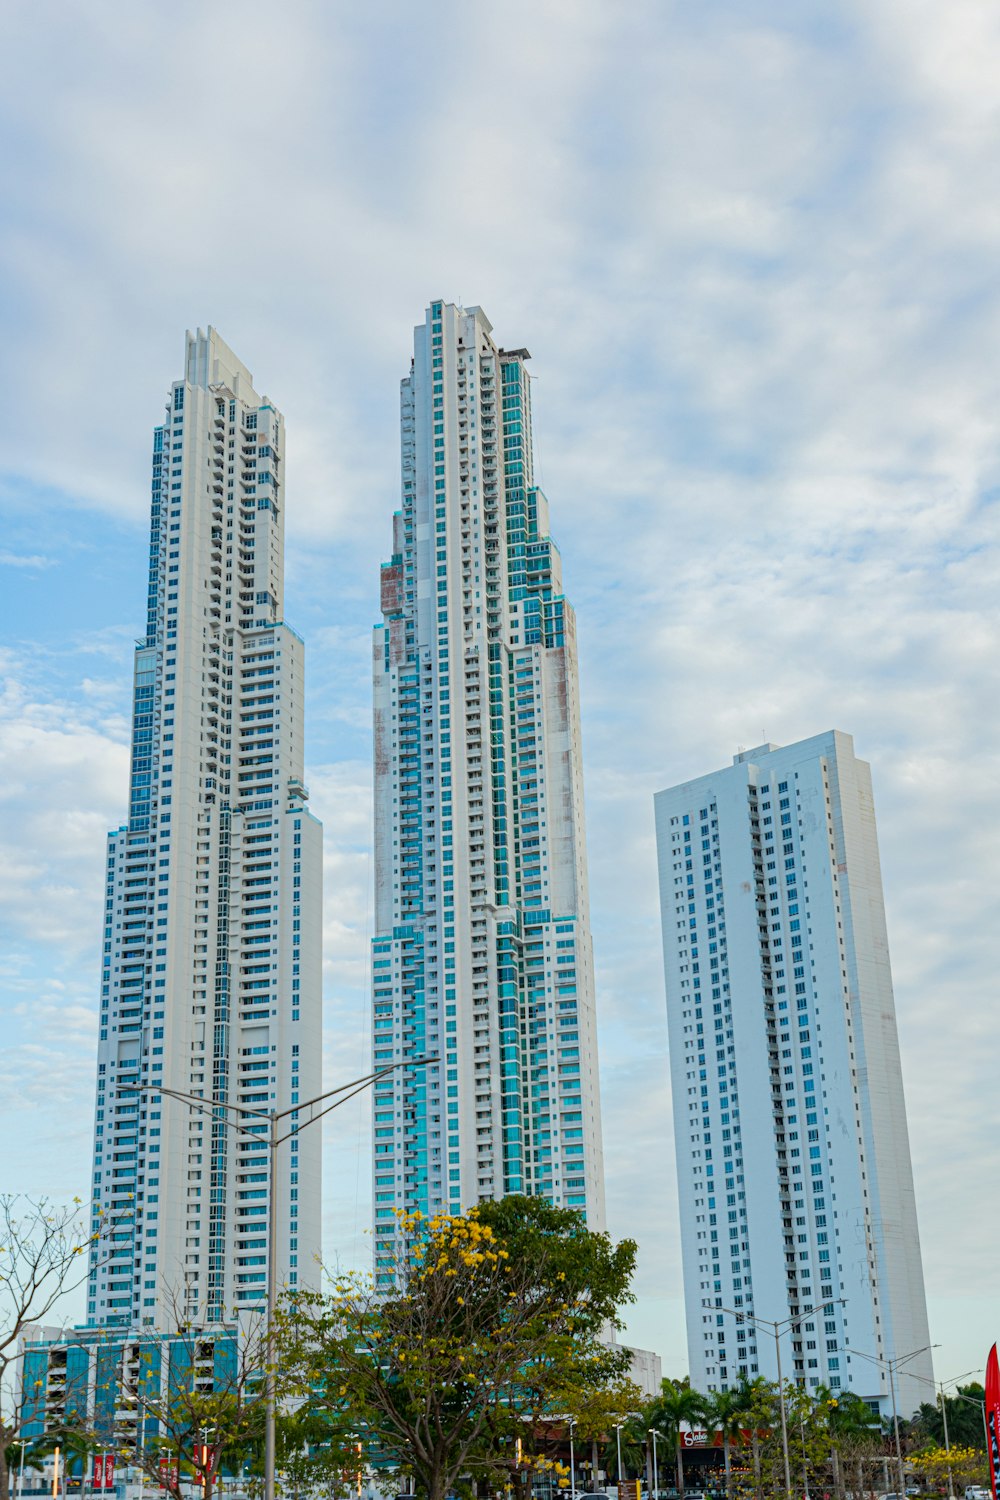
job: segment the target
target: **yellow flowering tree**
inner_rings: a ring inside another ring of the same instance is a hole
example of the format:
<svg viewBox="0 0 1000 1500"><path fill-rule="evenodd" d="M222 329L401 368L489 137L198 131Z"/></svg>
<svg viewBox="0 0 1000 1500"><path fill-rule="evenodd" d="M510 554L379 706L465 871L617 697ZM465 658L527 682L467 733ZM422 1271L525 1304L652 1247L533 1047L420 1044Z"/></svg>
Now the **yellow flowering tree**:
<svg viewBox="0 0 1000 1500"><path fill-rule="evenodd" d="M931 1486L946 1487L950 1470L953 1485L957 1488L978 1484L986 1487L989 1483L986 1450L960 1445L952 1445L949 1453L943 1446L933 1446L908 1458L909 1465L926 1479Z"/></svg>
<svg viewBox="0 0 1000 1500"><path fill-rule="evenodd" d="M580 1216L526 1199L509 1201L508 1219L486 1204L465 1214L424 1219L418 1213L400 1216L397 1254L390 1286L377 1286L370 1277L353 1274L337 1277L328 1295L300 1294L281 1319L281 1363L314 1408L335 1412L358 1433L372 1462L397 1464L410 1472L427 1500L442 1500L463 1474L510 1479L555 1462L545 1451L544 1431L572 1410L574 1399L597 1386L620 1384L628 1353L608 1350L598 1339L599 1318L626 1298L635 1254L631 1241L615 1247L606 1236L590 1234ZM552 1469L557 1489L564 1476Z"/></svg>

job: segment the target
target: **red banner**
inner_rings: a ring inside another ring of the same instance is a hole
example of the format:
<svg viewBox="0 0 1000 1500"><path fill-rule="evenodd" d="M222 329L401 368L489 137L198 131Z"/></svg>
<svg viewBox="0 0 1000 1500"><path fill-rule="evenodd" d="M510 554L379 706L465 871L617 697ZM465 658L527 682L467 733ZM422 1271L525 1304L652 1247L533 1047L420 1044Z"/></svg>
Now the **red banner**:
<svg viewBox="0 0 1000 1500"><path fill-rule="evenodd" d="M114 1455L110 1453L104 1454L95 1454L94 1459L92 1489L97 1490L114 1489Z"/></svg>
<svg viewBox="0 0 1000 1500"><path fill-rule="evenodd" d="M994 1500L1000 1500L1000 1364L998 1364L997 1347L994 1343L988 1357L985 1381L985 1411L992 1489Z"/></svg>

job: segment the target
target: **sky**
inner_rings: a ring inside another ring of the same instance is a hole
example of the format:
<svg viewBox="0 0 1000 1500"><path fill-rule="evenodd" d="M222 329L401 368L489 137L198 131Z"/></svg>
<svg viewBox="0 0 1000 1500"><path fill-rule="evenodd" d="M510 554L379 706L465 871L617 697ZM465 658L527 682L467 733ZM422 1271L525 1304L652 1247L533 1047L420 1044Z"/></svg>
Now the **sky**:
<svg viewBox="0 0 1000 1500"><path fill-rule="evenodd" d="M652 815L653 791L726 765L738 748L844 729L873 772L936 1375L945 1380L981 1366L1000 1325L995 1267L1000 1201L992 1187L998 1117L996 1014L1000 697L997 690L1000 442L1000 11L980 0L506 0L503 5L295 0L138 5L120 0L7 0L0 70L0 510L0 1190L85 1196L89 1177L105 832L126 813L129 658L143 625L151 430L182 367L184 329L214 324L287 417L286 617L307 640L307 781L325 829L325 1073L331 1084L367 1072L371 865L369 640L398 492L398 380L407 372L413 328L432 297L483 305L502 345L530 348L537 461L578 622L610 1230L640 1243L628 1336L680 1376L686 1365ZM366 1265L370 1252L368 1102L331 1115L325 1143L326 1255L331 1264Z"/></svg>

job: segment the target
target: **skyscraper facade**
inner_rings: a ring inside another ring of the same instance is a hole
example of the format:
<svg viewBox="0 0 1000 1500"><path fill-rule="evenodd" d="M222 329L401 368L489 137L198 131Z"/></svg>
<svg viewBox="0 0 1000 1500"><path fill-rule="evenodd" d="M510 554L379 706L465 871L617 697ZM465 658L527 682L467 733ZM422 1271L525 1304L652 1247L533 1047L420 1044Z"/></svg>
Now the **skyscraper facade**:
<svg viewBox="0 0 1000 1500"><path fill-rule="evenodd" d="M870 774L847 735L833 731L784 748L768 745L737 754L731 767L658 793L655 806L689 1354L692 1383L703 1389L727 1389L745 1376L777 1377L775 1341L733 1311L775 1322L798 1319L784 1334L783 1374L810 1388L848 1389L890 1410L887 1362L915 1353L897 1373L899 1409L908 1415L931 1390L931 1358Z"/></svg>
<svg viewBox="0 0 1000 1500"><path fill-rule="evenodd" d="M441 1060L424 1069L400 1068L377 1088L373 1117L376 1257L386 1263L398 1209L456 1211L511 1192L533 1194L584 1210L591 1226L603 1226L604 1207L593 966L589 921L575 621L562 589L560 557L549 535L548 502L534 480L527 350L499 349L483 311L435 301L416 330L411 372L402 383L402 506L393 521L393 554L380 575L383 621L374 631L376 908L373 950L374 1066L432 1054Z"/></svg>
<svg viewBox="0 0 1000 1500"><path fill-rule="evenodd" d="M115 1226L93 1249L86 1319L91 1326L210 1326L260 1303L265 1291L268 1182L265 1122L246 1115L242 1133L225 1126L226 1111L205 1114L155 1091L153 1085L253 1111L283 1110L318 1093L321 1086L321 826L307 811L303 772L303 643L283 621L284 431L281 413L255 391L248 371L212 329L187 336L185 373L170 389L163 423L154 432L147 622L135 652L129 819L108 838L92 1193ZM312 1283L320 1244L320 1140L311 1130L282 1148L277 1187L278 1275L291 1287Z"/></svg>

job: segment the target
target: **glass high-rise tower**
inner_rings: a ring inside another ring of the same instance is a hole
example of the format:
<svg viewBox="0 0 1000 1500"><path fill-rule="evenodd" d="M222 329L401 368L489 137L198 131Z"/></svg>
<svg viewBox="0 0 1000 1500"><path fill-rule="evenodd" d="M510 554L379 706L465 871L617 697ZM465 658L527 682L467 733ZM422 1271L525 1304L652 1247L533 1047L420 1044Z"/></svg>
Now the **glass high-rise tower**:
<svg viewBox="0 0 1000 1500"><path fill-rule="evenodd" d="M135 653L129 813L108 843L92 1194L114 1220L113 1240L96 1244L88 1286L88 1325L160 1328L217 1324L261 1303L265 1290L268 1181L265 1121L243 1117L246 1134L146 1086L155 1085L257 1112L289 1108L321 1091L321 826L307 811L303 772L303 643L283 621L284 431L281 413L256 392L249 372L212 329L187 336L185 374L170 389L164 420L154 433L147 621ZM281 1148L278 1178L278 1269L290 1287L314 1283L320 1243L320 1138L314 1129Z"/></svg>
<svg viewBox="0 0 1000 1500"><path fill-rule="evenodd" d="M453 1212L508 1193L534 1194L584 1210L591 1227L604 1227L604 1205L593 964L589 923L575 621L562 589L560 557L549 533L548 502L534 480L527 349L501 350L483 311L435 301L416 330L411 372L402 383L402 506L394 518L393 556L381 573L383 622L374 631L376 908L373 950L374 1066L432 1054L441 1060L425 1069L400 1068L376 1089L374 1116L375 1234L385 1273L398 1208Z"/></svg>

